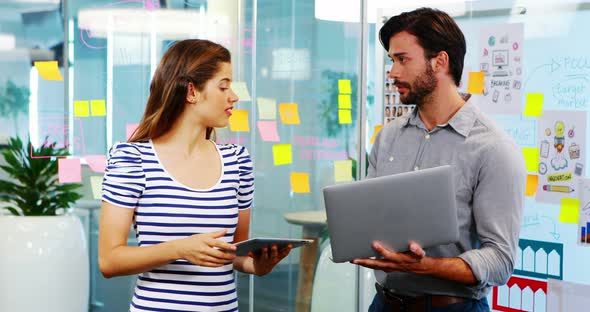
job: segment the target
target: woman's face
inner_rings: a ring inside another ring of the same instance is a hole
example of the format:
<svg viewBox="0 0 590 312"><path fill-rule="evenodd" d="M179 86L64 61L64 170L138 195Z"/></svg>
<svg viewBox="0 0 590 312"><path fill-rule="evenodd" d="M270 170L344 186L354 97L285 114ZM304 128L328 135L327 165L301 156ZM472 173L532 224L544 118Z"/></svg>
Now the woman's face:
<svg viewBox="0 0 590 312"><path fill-rule="evenodd" d="M206 83L202 92L200 92L196 105L196 109L203 124L207 127L225 127L232 113L233 108L233 104L239 100L236 94L232 91L231 86L232 68L230 63L221 63L219 71Z"/></svg>

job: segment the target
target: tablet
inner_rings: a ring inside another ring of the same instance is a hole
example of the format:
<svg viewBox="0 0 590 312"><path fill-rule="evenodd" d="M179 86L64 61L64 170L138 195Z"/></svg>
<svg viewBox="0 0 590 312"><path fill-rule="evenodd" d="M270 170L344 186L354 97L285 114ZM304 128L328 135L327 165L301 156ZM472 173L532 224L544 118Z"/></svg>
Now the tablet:
<svg viewBox="0 0 590 312"><path fill-rule="evenodd" d="M309 239L299 239L277 238L252 238L238 243L236 245L237 248L235 252L237 256L247 256L250 251L255 253L259 253L265 247L269 248L273 245L277 245L279 250L286 248L290 243L293 249L313 242L313 240Z"/></svg>

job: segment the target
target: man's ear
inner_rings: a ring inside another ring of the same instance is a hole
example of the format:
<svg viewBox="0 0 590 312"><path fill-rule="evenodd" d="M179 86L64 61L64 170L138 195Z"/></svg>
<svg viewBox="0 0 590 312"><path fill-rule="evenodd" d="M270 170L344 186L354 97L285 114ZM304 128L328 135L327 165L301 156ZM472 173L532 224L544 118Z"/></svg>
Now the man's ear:
<svg viewBox="0 0 590 312"><path fill-rule="evenodd" d="M435 72L440 72L442 69L445 73L449 71L449 56L447 52L445 51L440 51L435 57L431 59L434 73Z"/></svg>

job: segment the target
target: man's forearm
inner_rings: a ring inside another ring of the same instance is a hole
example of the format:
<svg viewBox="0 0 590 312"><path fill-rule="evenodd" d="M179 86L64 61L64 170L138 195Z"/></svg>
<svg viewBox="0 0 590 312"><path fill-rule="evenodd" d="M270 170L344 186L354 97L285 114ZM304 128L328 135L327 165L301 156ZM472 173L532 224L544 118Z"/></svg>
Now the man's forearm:
<svg viewBox="0 0 590 312"><path fill-rule="evenodd" d="M477 284L478 282L473 273L473 272L468 264L460 258L438 258L426 257L422 259L423 270L415 273L430 275L442 279L449 280L472 286Z"/></svg>

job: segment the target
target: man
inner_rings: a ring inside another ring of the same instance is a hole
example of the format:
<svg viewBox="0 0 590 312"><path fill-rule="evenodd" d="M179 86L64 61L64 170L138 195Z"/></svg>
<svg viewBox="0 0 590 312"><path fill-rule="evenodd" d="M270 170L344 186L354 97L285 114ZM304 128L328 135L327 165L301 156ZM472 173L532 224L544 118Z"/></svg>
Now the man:
<svg viewBox="0 0 590 312"><path fill-rule="evenodd" d="M460 81L466 47L464 36L454 21L446 13L433 9L424 8L392 17L380 31L380 40L393 61L390 76L399 90L401 102L405 104L416 104L417 109L384 127L377 137L369 159L369 178L449 164L453 166L457 201L460 242L425 249L412 241L406 254L387 249L377 241L372 246L382 255L383 259L357 259L352 262L376 270L378 291L368 311L489 311L486 297L492 286L506 284L513 270L524 201L525 166L519 147L483 113L478 108L472 98L461 96L457 89Z"/></svg>

